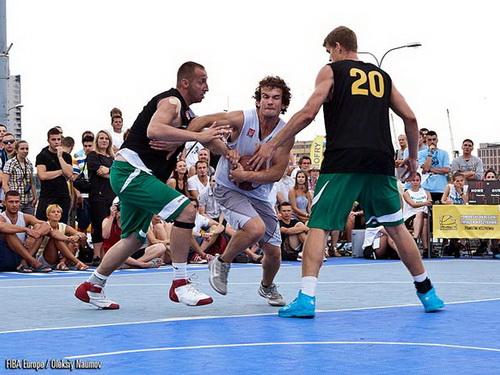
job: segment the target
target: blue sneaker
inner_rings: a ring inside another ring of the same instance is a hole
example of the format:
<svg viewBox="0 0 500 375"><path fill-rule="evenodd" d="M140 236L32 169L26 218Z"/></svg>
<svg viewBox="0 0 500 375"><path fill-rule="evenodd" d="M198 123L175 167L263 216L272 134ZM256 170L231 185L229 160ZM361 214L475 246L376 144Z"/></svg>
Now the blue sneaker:
<svg viewBox="0 0 500 375"><path fill-rule="evenodd" d="M432 312L437 311L445 306L444 302L438 297L434 288L433 288L428 291L428 292L424 294L420 293L417 292L417 295L425 309L425 312Z"/></svg>
<svg viewBox="0 0 500 375"><path fill-rule="evenodd" d="M313 318L315 315L315 297L308 296L299 291L297 298L287 305L279 309L278 316L286 318Z"/></svg>

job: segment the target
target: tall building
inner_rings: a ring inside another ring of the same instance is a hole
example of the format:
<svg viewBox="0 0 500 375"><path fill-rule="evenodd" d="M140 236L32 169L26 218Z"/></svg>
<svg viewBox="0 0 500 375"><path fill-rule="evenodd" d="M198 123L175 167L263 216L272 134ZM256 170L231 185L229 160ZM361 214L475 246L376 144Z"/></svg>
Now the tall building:
<svg viewBox="0 0 500 375"><path fill-rule="evenodd" d="M21 112L21 107L19 106L21 102L21 75L11 75L8 80L7 99L8 121L8 130L14 135L16 139L22 139Z"/></svg>
<svg viewBox="0 0 500 375"><path fill-rule="evenodd" d="M477 151L478 153L478 157L483 161L484 169L492 169L499 173L500 171L500 143L480 143L480 146Z"/></svg>
<svg viewBox="0 0 500 375"><path fill-rule="evenodd" d="M305 156L305 155L309 156L312 142L312 140L308 140L310 141L295 141L294 146L293 146L291 151L296 157L298 160L301 156Z"/></svg>

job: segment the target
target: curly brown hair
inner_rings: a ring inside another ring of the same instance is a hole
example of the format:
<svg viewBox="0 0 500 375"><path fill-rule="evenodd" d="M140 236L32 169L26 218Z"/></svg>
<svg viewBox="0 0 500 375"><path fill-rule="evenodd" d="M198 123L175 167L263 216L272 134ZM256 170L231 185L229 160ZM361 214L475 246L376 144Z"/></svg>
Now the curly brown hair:
<svg viewBox="0 0 500 375"><path fill-rule="evenodd" d="M282 105L283 107L281 111L282 114L285 114L290 102L292 96L291 95L290 89L282 78L278 76L267 76L259 82L258 86L255 91L253 98L257 101L261 101L261 89L264 87L274 88L278 88L282 90Z"/></svg>

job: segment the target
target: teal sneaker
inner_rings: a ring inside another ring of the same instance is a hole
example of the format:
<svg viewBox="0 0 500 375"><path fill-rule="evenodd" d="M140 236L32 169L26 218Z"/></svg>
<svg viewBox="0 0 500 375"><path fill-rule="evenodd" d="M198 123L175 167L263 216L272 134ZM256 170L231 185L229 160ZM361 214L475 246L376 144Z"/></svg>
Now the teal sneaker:
<svg viewBox="0 0 500 375"><path fill-rule="evenodd" d="M420 293L417 292L417 295L425 309L425 312L432 312L437 311L445 306L444 302L438 297L434 288L433 288L428 291L428 292L424 294Z"/></svg>
<svg viewBox="0 0 500 375"><path fill-rule="evenodd" d="M278 316L286 318L314 318L315 314L315 297L308 296L299 291L297 298L287 305L279 309Z"/></svg>

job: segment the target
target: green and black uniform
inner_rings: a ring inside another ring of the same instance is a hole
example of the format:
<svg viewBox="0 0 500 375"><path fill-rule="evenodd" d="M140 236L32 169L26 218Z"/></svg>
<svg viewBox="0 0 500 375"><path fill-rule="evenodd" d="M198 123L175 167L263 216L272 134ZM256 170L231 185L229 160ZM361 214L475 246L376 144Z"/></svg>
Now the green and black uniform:
<svg viewBox="0 0 500 375"><path fill-rule="evenodd" d="M136 233L139 239L144 240L153 215L157 214L164 220L174 220L189 203L188 199L179 192L166 185L167 180L175 167L178 154L182 151L183 146L179 147L174 154L167 159L167 152L154 150L149 145L150 140L147 136L147 128L160 100L173 96L178 98L181 103L181 127L186 128L194 115L188 107L179 91L174 88L155 96L145 106L130 129L129 135L122 145L119 154L128 161L114 161L110 174L110 181L113 190L120 199L122 238L126 238L132 233Z"/></svg>
<svg viewBox="0 0 500 375"><path fill-rule="evenodd" d="M402 216L400 200L394 175L394 151L391 140L389 117L389 110L392 85L391 79L387 73L372 64L351 60L344 60L329 64L333 72L334 85L331 99L323 104L326 133L326 148L320 176L316 185L309 227L327 230L342 230L354 201L360 202L364 209L367 226L396 225L402 223Z"/></svg>

